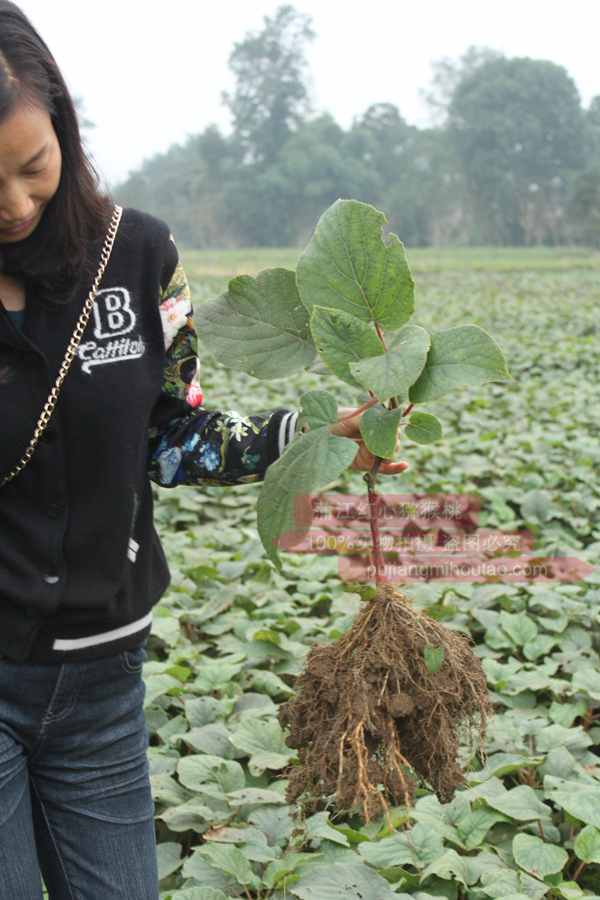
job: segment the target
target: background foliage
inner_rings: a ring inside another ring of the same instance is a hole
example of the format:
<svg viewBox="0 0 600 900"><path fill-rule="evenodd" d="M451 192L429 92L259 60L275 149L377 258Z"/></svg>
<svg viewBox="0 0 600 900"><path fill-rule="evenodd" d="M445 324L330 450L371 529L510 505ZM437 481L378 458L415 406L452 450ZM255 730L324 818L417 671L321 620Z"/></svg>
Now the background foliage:
<svg viewBox="0 0 600 900"><path fill-rule="evenodd" d="M231 115L232 133L225 135L214 125L148 160L113 191L117 202L150 211L170 223L178 242L191 248L305 245L318 215L339 197L356 197L388 211L391 226L408 246L456 244L553 245L568 243L600 245L600 95L584 110L573 79L563 67L545 60L507 57L489 48L472 47L458 60L441 59L434 66L431 84L425 92L434 124L426 129L410 125L392 103L378 103L357 114L351 126L344 130L330 114L313 110L308 85L307 47L315 37L309 18L287 4L265 19L263 28L235 43L229 60L235 87L222 98Z"/></svg>

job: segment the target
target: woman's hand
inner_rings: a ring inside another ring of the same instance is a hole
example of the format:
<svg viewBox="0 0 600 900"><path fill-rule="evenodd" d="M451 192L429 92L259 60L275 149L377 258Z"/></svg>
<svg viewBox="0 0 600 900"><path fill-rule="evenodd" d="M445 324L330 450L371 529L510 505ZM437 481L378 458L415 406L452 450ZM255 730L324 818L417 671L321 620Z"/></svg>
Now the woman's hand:
<svg viewBox="0 0 600 900"><path fill-rule="evenodd" d="M360 433L359 422L365 410L356 415L341 421L339 420L351 414L355 408L351 407L338 407L337 411L338 421L329 427L330 432L335 435L350 438L358 444L358 451L352 464L349 468L356 470L371 470L376 460L375 455L368 450ZM386 460L379 466L378 473L392 475L401 473L409 469L409 463L403 460L395 461ZM396 453L400 453L400 436L398 433L395 448Z"/></svg>

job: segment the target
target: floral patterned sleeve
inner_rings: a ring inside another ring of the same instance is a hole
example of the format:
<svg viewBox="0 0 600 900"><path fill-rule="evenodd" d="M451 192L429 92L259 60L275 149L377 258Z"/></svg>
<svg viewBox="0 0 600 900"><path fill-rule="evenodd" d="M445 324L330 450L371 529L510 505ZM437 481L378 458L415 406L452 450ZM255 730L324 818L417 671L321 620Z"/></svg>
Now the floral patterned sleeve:
<svg viewBox="0 0 600 900"><path fill-rule="evenodd" d="M161 394L153 410L149 428L148 474L151 480L163 487L199 484L232 485L262 481L268 466L278 458L294 436L298 412L281 407L246 415L233 410L210 410L203 407L204 396L199 380L200 364L197 354L197 336L194 326L190 289L172 237L166 266L167 276L161 287L160 306L166 357Z"/></svg>

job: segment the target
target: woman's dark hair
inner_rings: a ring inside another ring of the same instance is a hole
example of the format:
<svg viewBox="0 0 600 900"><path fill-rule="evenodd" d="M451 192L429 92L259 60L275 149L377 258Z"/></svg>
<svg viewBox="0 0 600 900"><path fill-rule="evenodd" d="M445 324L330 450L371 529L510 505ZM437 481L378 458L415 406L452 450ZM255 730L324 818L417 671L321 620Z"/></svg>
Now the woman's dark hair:
<svg viewBox="0 0 600 900"><path fill-rule="evenodd" d="M93 278L98 264L97 256L112 210L112 201L100 191L98 174L83 149L75 106L59 69L49 49L20 8L8 0L0 0L0 124L9 117L21 101L46 109L50 116L61 149L62 167L58 189L48 204L40 222L32 234L20 242L0 244L0 271L21 275L34 287L36 297L57 303L68 302L75 286L82 275Z"/></svg>

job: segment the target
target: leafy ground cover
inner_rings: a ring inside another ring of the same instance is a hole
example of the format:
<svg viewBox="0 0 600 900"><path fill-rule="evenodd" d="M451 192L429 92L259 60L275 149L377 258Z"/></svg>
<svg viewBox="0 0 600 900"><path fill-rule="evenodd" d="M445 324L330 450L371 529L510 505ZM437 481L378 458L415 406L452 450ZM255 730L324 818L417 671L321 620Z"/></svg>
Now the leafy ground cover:
<svg viewBox="0 0 600 900"><path fill-rule="evenodd" d="M417 583L403 587L417 608L473 638L484 668L495 713L488 726L486 767L462 750L468 785L442 806L424 783L411 810L393 808L394 832L381 820L364 825L326 809L307 817L285 802L285 787L297 753L286 745L277 717L278 706L289 698L310 646L343 635L360 606L360 596L339 576L337 555L283 554L283 575L267 560L256 531L257 486L155 488L156 520L172 571L172 586L156 609L144 672L151 776L155 801L162 900L222 900L235 897L316 900L446 897L465 900L600 897L600 681L598 615L600 570L575 583ZM477 495L481 500L480 526L512 531L529 528L539 555L573 556L596 565L600 543L598 356L598 256L564 249L532 251L474 249L453 252L408 251L417 285L419 324L432 329L470 321L492 332L507 356L514 382L468 390L430 407L446 427L444 440L427 446L407 445L408 473L382 479L381 491L396 495L419 491ZM281 405L295 408L301 392L330 388L327 375L308 373L297 379L266 383L223 368L202 343L202 382L208 407L252 412ZM184 257L196 304L213 297L234 273L296 263L293 251L188 254ZM349 471L326 490L363 495L362 475ZM357 393L334 382L340 405L359 404Z"/></svg>

